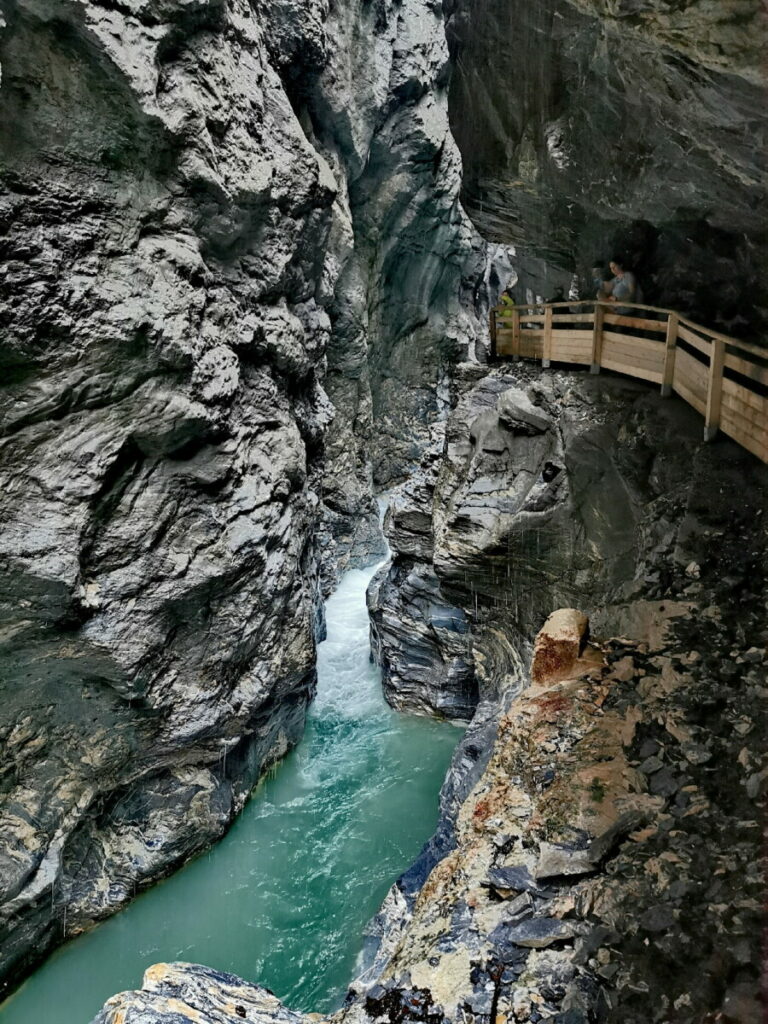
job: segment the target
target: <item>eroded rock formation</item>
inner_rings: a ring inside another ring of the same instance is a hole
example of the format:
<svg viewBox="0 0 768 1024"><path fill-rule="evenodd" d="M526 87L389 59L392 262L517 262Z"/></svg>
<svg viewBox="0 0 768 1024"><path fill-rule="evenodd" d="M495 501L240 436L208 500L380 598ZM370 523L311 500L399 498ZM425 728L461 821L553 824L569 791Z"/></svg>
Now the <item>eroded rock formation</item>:
<svg viewBox="0 0 768 1024"><path fill-rule="evenodd" d="M529 260L521 281L535 293L549 298L559 283L567 294L571 274L578 274L589 298L588 268L617 251L639 271L647 302L688 311L697 321L760 337L768 325L768 299L761 270L767 260L763 207L766 185L765 136L768 101L763 56L768 29L760 0L730 3L611 0L446 0L447 32L456 69L451 86L451 125L464 159L464 202L484 236L516 244Z"/></svg>
<svg viewBox="0 0 768 1024"><path fill-rule="evenodd" d="M396 559L371 595L375 642L393 704L473 720L443 791L441 823L432 844L391 894L374 928L375 954L342 1020L453 1020L466 1013L644 1022L673 1006L681 1022L754 1005L753 895L727 914L756 850L750 802L762 798L765 770L750 703L763 697L764 623L735 609L762 598L757 496L765 477L733 446L700 449L696 415L636 384L533 372L450 371L457 358L482 358L483 313L509 268L510 243L528 250L520 285L543 293L616 243L640 266L648 297L736 331L765 323L759 215L765 176L755 150L764 104L756 73L757 7L749 0L713 24L711 5L447 2L448 37L458 64L451 95L453 123L467 166L464 195L478 224L502 249L483 243L461 210L459 156L448 126L449 64L440 5L431 0L380 0L356 5L307 0L4 0L0 58L1 387L2 756L1 975L16 979L54 943L114 908L220 835L263 768L297 739L313 687L320 598L339 568L381 549L371 485L399 479L424 456L422 469L393 507L389 528ZM301 1020L259 990L201 968L157 969L144 994L116 998L103 1021ZM587 611L601 643L587 677L553 683L552 704L522 690L532 636L555 607ZM701 934L728 934L728 957L707 949L709 989L693 984L689 917ZM676 967L650 991L648 951L659 947ZM708 764L715 758L737 798L725 806ZM621 819L627 797L641 795L647 823ZM717 879L707 881L695 845L720 859ZM705 618L713 637L703 653L694 625ZM672 601L681 624L662 631ZM437 421L455 403L443 440Z"/></svg>
<svg viewBox="0 0 768 1024"><path fill-rule="evenodd" d="M0 976L16 978L53 943L119 906L138 889L213 841L236 813L261 770L299 737L312 688L320 590L328 590L337 568L382 550L371 484L372 379L388 412L377 449L381 477L400 472L420 452L419 434L441 410L438 392L460 345L471 349L485 305L488 252L458 205L459 161L447 124L446 49L440 12L425 0L352 6L310 2L5 0L0 45L0 192L2 427L0 482L3 674L0 906L3 934Z"/></svg>
<svg viewBox="0 0 768 1024"><path fill-rule="evenodd" d="M766 696L765 533L761 510L768 483L765 467L726 440L702 446L697 421L682 402L663 400L642 386L578 374L496 370L480 381L472 368L446 431L444 463L428 452L423 472L394 504L388 532L396 554L388 579L405 583L405 593L379 579L374 596L374 633L392 687L407 680L394 699L446 713L433 699L453 646L434 628L432 604L413 597L437 586L464 622L479 692L478 710L457 751L442 794L440 827L419 860L392 889L369 933L363 973L353 984L344 1008L324 1019L329 1024L554 1020L562 1024L645 1024L649 1021L760 1023L761 814L765 806L768 773L759 709ZM163 1024L171 996L182 1021L210 1011L212 1020L227 1024L241 984L246 1019L258 1024L294 1017L260 990L187 964L153 969L142 991L114 997L97 1024ZM632 515L632 547L614 560L617 541L597 466L623 499L615 511ZM572 598L535 645L540 654L534 682L528 680L529 622L543 621L562 595ZM568 551L580 573L560 579L563 551ZM541 475L554 455L561 459L561 473ZM431 496L432 523L423 504L414 506L415 495ZM584 501L585 478L595 481L594 500ZM522 599L514 580L518 566L527 587ZM501 573L500 544L512 572ZM541 538L538 547L527 534L535 527Z"/></svg>

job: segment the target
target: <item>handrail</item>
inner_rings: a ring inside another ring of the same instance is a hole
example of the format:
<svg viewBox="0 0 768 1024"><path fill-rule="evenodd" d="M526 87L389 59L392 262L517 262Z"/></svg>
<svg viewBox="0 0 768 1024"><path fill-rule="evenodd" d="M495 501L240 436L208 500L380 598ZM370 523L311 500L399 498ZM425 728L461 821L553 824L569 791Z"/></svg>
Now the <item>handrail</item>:
<svg viewBox="0 0 768 1024"><path fill-rule="evenodd" d="M544 368L555 362L589 365L591 373L599 373L603 368L659 384L664 398L675 392L704 416L704 438L708 442L720 429L764 462L768 462L768 350L698 324L674 310L623 301L578 300L494 307L490 314L491 348L493 358L539 358ZM622 312L631 307L633 315Z"/></svg>

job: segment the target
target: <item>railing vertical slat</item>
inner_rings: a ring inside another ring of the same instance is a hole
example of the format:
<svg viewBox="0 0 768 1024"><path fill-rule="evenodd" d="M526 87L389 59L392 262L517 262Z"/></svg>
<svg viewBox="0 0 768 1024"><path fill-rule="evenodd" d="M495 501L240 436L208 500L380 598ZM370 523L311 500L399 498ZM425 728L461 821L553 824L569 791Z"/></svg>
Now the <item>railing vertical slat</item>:
<svg viewBox="0 0 768 1024"><path fill-rule="evenodd" d="M666 339L665 359L661 387L661 397L668 397L672 394L674 379L675 357L676 353L679 318L676 313L670 313L668 317Z"/></svg>
<svg viewBox="0 0 768 1024"><path fill-rule="evenodd" d="M710 363L704 433L704 440L709 442L717 433L719 428L725 349L725 344L722 339L716 338L711 340Z"/></svg>
<svg viewBox="0 0 768 1024"><path fill-rule="evenodd" d="M551 366L552 346L553 311L551 305L545 309L542 367L547 368Z"/></svg>
<svg viewBox="0 0 768 1024"><path fill-rule="evenodd" d="M590 373L597 374L600 372L600 368L602 352L604 307L596 302L594 309L594 317L591 360Z"/></svg>
<svg viewBox="0 0 768 1024"><path fill-rule="evenodd" d="M514 309L512 315L512 349L513 361L519 361L521 353L521 335L520 314L518 310Z"/></svg>

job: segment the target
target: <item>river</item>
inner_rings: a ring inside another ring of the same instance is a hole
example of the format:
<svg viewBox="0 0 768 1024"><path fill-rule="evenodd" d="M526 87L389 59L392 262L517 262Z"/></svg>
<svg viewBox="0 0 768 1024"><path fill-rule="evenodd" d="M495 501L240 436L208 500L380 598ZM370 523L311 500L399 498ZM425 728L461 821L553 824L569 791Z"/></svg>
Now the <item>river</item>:
<svg viewBox="0 0 768 1024"><path fill-rule="evenodd" d="M392 711L381 696L380 671L370 663L365 593L373 568L348 572L326 605L328 636L318 649L318 690L302 741L258 787L226 837L208 852L139 897L120 913L59 949L0 1009L1 1024L88 1024L109 995L140 986L143 971L154 962L178 960L203 963L265 985L296 1009L326 1012L338 1006L353 975L365 924L375 913L392 881L412 862L436 825L439 789L460 734L455 726Z"/></svg>

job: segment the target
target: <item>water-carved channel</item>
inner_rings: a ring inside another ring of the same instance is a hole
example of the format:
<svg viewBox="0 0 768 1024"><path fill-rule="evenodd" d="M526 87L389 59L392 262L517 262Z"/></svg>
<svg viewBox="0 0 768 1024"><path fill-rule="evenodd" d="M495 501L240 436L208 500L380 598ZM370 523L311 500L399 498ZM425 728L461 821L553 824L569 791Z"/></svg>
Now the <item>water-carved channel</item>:
<svg viewBox="0 0 768 1024"><path fill-rule="evenodd" d="M0 1011L1 1024L39 1024L55 1014L56 1024L87 1024L112 993L140 985L143 972L153 962L178 960L203 963L264 984L295 1009L326 1011L339 1003L353 974L365 924L374 915L390 884L414 859L436 824L438 792L459 734L455 726L392 712L381 696L379 669L370 664L365 591L375 569L349 572L326 605L328 637L318 651L318 691L301 744L261 784L226 838L208 853L140 897L121 913L59 950Z"/></svg>

